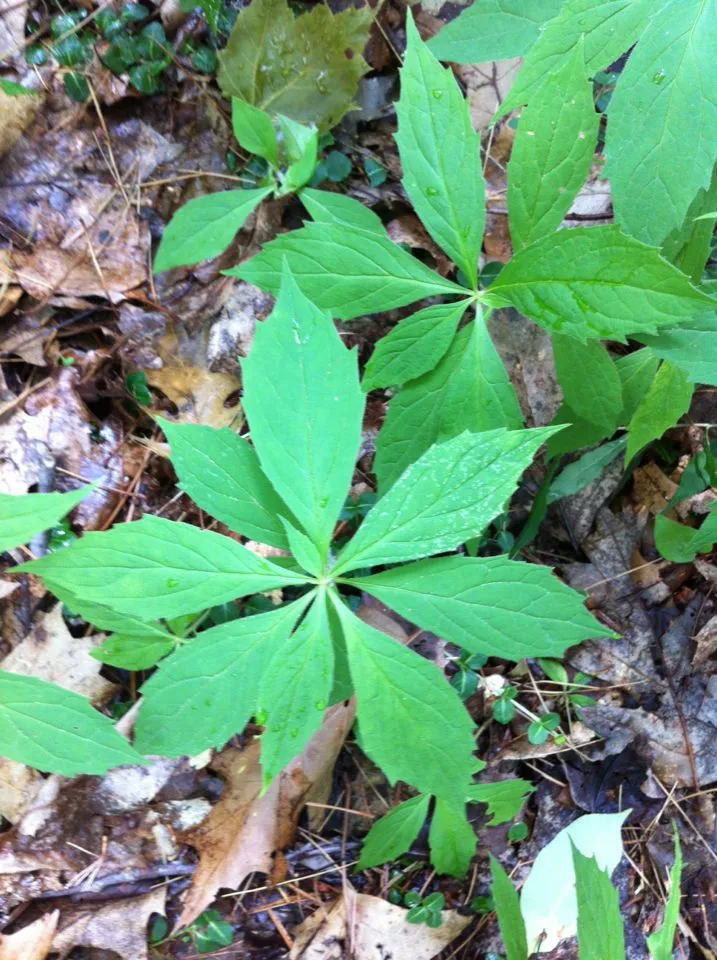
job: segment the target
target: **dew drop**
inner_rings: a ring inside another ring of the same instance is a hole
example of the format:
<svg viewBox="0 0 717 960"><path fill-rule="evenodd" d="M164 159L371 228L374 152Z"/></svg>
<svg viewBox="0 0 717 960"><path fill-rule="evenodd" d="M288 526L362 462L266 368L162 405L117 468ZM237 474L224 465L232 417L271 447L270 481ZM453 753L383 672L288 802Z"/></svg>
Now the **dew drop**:
<svg viewBox="0 0 717 960"><path fill-rule="evenodd" d="M170 589L176 588L179 584L179 580L172 578L168 578L165 583L167 588Z"/></svg>
<svg viewBox="0 0 717 960"><path fill-rule="evenodd" d="M315 705L316 709L322 711L326 709L327 704L325 700L316 700Z"/></svg>
<svg viewBox="0 0 717 960"><path fill-rule="evenodd" d="M665 79L666 75L663 68L653 75L652 80L653 84L659 85L663 83Z"/></svg>
<svg viewBox="0 0 717 960"><path fill-rule="evenodd" d="M439 194L439 190L436 187L428 186L425 191L426 195L430 197L434 197Z"/></svg>
<svg viewBox="0 0 717 960"><path fill-rule="evenodd" d="M265 725L268 718L267 710L263 709L260 709L256 712L255 717L256 723L261 726Z"/></svg>
<svg viewBox="0 0 717 960"><path fill-rule="evenodd" d="M440 88L433 88L432 93L434 99L439 100L444 96L444 90Z"/></svg>
<svg viewBox="0 0 717 960"><path fill-rule="evenodd" d="M292 727L290 730L290 736L292 739L296 739L299 735L299 731L298 727Z"/></svg>

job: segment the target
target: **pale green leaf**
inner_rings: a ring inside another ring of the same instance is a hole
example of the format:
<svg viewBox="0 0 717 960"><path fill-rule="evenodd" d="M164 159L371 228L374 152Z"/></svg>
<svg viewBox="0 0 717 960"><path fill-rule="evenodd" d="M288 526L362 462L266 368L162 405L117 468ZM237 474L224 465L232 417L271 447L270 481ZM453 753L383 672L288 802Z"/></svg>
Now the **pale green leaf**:
<svg viewBox="0 0 717 960"><path fill-rule="evenodd" d="M493 855L489 853L492 879L491 889L507 960L528 960L529 954L525 927L520 908L520 901L512 882L499 862Z"/></svg>
<svg viewBox="0 0 717 960"><path fill-rule="evenodd" d="M48 575L43 578L49 590L67 607L71 614L79 616L100 630L120 633L125 636L152 637L165 640L169 635L165 629L155 623L149 622L131 614L121 614L102 604L88 601L84 598L80 599L75 593L59 584Z"/></svg>
<svg viewBox="0 0 717 960"><path fill-rule="evenodd" d="M495 305L511 305L552 332L568 335L582 341L592 337L625 341L628 335L655 332L659 327L674 326L714 310L717 302L692 286L684 275L660 256L658 251L624 234L615 226L561 230L540 240L516 255L503 269L485 295L485 299Z"/></svg>
<svg viewBox="0 0 717 960"><path fill-rule="evenodd" d="M271 193L270 187L224 191L191 199L179 208L165 228L154 262L155 274L183 265L192 265L217 256L228 247L245 221L262 200Z"/></svg>
<svg viewBox="0 0 717 960"><path fill-rule="evenodd" d="M393 861L411 848L419 833L428 813L430 795L421 794L400 804L374 824L365 839L358 865L359 870Z"/></svg>
<svg viewBox="0 0 717 960"><path fill-rule="evenodd" d="M94 490L94 485L89 485L74 491L59 493L13 495L0 493L0 553L27 543L36 535L58 524L62 518Z"/></svg>
<svg viewBox="0 0 717 960"><path fill-rule="evenodd" d="M633 45L654 12L654 0L566 0L557 15L549 21L526 57L516 80L496 115L501 117L537 96L555 73L571 56L582 36L585 46L585 77L592 77L600 70L608 67Z"/></svg>
<svg viewBox="0 0 717 960"><path fill-rule="evenodd" d="M365 393L380 387L388 387L402 384L422 376L432 370L445 354L452 342L459 323L470 301L465 300L456 302L431 306L401 320L388 335L378 341L365 368L362 383Z"/></svg>
<svg viewBox="0 0 717 960"><path fill-rule="evenodd" d="M678 422L680 417L689 410L695 384L690 383L687 375L684 370L664 360L650 387L629 423L626 456L627 463L644 447L652 441L660 438L664 433Z"/></svg>
<svg viewBox="0 0 717 960"><path fill-rule="evenodd" d="M621 828L630 810L614 814L592 814L579 817L556 835L553 840L540 850L521 892L520 907L525 924L528 944L534 950L540 942L540 951L547 952L553 950L560 940L575 935L577 928L577 903L575 891L575 874L572 855L572 843L586 856L595 856L600 869L612 874L623 855Z"/></svg>
<svg viewBox="0 0 717 960"><path fill-rule="evenodd" d="M717 204L717 173L714 173L709 189L701 189L691 203L682 226L669 235L663 244L663 255L687 275L694 284L699 284L703 277L706 263L710 259L716 214L711 212Z"/></svg>
<svg viewBox="0 0 717 960"><path fill-rule="evenodd" d="M295 559L303 569L313 576L318 577L323 573L324 563L317 547L307 536L287 521L283 520L289 549Z"/></svg>
<svg viewBox="0 0 717 960"><path fill-rule="evenodd" d="M445 25L437 36L430 39L428 46L432 53L441 60L470 64L520 57L527 53L537 38L543 24L559 12L563 0L474 0L458 17Z"/></svg>
<svg viewBox="0 0 717 960"><path fill-rule="evenodd" d="M257 702L259 721L265 726L261 746L261 760L264 782L268 784L296 756L302 751L310 738L321 725L333 684L333 647L327 612L327 601L325 591L321 590L304 618L292 634L276 645L271 659L261 677Z"/></svg>
<svg viewBox="0 0 717 960"><path fill-rule="evenodd" d="M22 676L2 670L0 674L0 755L44 772L73 776L80 774L102 774L112 767L130 764L144 764L144 760L113 727L110 720L92 708L87 699L61 687L33 677Z"/></svg>
<svg viewBox="0 0 717 960"><path fill-rule="evenodd" d="M136 671L147 669L155 665L164 657L173 650L176 640L169 635L162 636L150 635L146 636L138 635L124 636L118 633L107 639L99 646L90 651L90 656L99 661L123 669Z"/></svg>
<svg viewBox="0 0 717 960"><path fill-rule="evenodd" d="M623 405L618 422L623 425L629 422L651 386L659 366L659 358L651 349L640 349L615 360L615 366L622 385Z"/></svg>
<svg viewBox="0 0 717 960"><path fill-rule="evenodd" d="M523 420L516 396L502 361L493 343L484 318L478 314L473 322L460 331L435 369L403 387L393 399L378 438L374 469L381 492L385 492L411 464L415 462L433 443L450 438L464 431L479 432L499 427L518 429L523 425Z"/></svg>
<svg viewBox="0 0 717 960"><path fill-rule="evenodd" d="M566 467L551 484L547 503L553 503L559 500L577 493L599 478L607 467L625 450L626 438L623 437L589 451Z"/></svg>
<svg viewBox="0 0 717 960"><path fill-rule="evenodd" d="M271 612L234 620L206 631L161 662L157 670L142 688L143 700L136 727L137 744L145 753L167 756L195 755L210 747L221 748L233 735L241 730L256 710L259 685L263 672L277 648L290 633L311 598L307 596Z"/></svg>
<svg viewBox="0 0 717 960"><path fill-rule="evenodd" d="M473 653L517 661L525 657L561 656L565 649L591 637L614 636L585 609L583 597L557 579L547 567L510 560L503 556L484 558L456 556L422 560L350 582L371 594L412 622Z"/></svg>
<svg viewBox="0 0 717 960"><path fill-rule="evenodd" d="M675 851L674 863L670 873L670 893L666 906L662 926L647 937L647 946L653 960L673 960L673 945L680 911L681 883L683 860L677 827L673 824Z"/></svg>
<svg viewBox="0 0 717 960"><path fill-rule="evenodd" d="M717 68L713 54L717 46L717 10L712 0L669 0L654 10L636 47L623 70L608 109L605 174L610 180L616 220L633 236L659 246L672 231L679 229L698 190L709 188L717 155Z"/></svg>
<svg viewBox="0 0 717 960"><path fill-rule="evenodd" d="M291 163L297 163L305 157L308 148L312 149L315 155L317 146L316 129L314 124L307 125L299 123L286 116L278 115L278 120L283 140L284 153L287 161Z"/></svg>
<svg viewBox="0 0 717 960"><path fill-rule="evenodd" d="M309 128L296 123L285 117L279 117L285 140L295 158L286 171L283 181L283 192L295 192L302 188L312 177L318 163L318 144L319 140L318 129L313 126Z"/></svg>
<svg viewBox="0 0 717 960"><path fill-rule="evenodd" d="M462 270L471 286L477 286L477 263L481 248L485 218L485 190L480 154L480 139L472 127L469 107L450 70L442 67L422 41L409 11L407 19L407 50L401 72L401 96L396 106L398 129L395 138L398 145L403 171L403 184L417 214L435 241Z"/></svg>
<svg viewBox="0 0 717 960"><path fill-rule="evenodd" d="M610 434L618 427L623 406L622 384L616 367L606 348L597 340L582 342L572 337L554 335L552 339L556 370L566 405L581 419L595 424Z"/></svg>
<svg viewBox="0 0 717 960"><path fill-rule="evenodd" d="M268 114L245 101L232 97L232 123L234 135L242 148L248 152L264 158L273 166L278 166L278 147L276 131L272 121Z"/></svg>
<svg viewBox="0 0 717 960"><path fill-rule="evenodd" d="M579 960L625 960L625 950L624 931L617 891L613 885L607 872L599 867L595 857L586 857L573 844L572 848L573 864L576 881L577 915L577 931L579 950Z"/></svg>
<svg viewBox="0 0 717 960"><path fill-rule="evenodd" d="M508 431L501 429L476 434L466 433L433 446L417 461L409 467L370 512L357 533L338 557L334 572L338 574L359 567L398 562L452 550L469 539L480 535L495 516L500 513L517 486L518 480L539 448L553 432L554 427L530 430Z"/></svg>
<svg viewBox="0 0 717 960"><path fill-rule="evenodd" d="M508 186L507 201L511 237L516 251L555 231L570 208L588 173L593 159L600 117L594 108L592 86L585 75L583 42L578 42L572 55L555 74L549 77L540 92L522 112L508 167Z"/></svg>
<svg viewBox="0 0 717 960"><path fill-rule="evenodd" d="M466 875L477 846L477 838L475 830L466 817L465 804L455 805L437 797L429 831L429 842L431 853L431 862L438 874L445 874L461 878Z"/></svg>
<svg viewBox="0 0 717 960"><path fill-rule="evenodd" d="M159 419L159 423L169 442L172 462L179 480L179 488L187 493L201 508L235 532L281 549L287 549L287 539L280 517L291 518L291 513L264 475L254 448L230 429L191 424L181 424Z"/></svg>
<svg viewBox="0 0 717 960"><path fill-rule="evenodd" d="M351 107L359 79L370 69L362 55L374 14L369 5L359 9L350 6L334 16L327 4L319 4L297 16L286 0L253 0L239 14L225 49L219 53L218 83L225 95L238 97L272 114L282 114L300 123L315 123L324 130L334 126Z"/></svg>
<svg viewBox="0 0 717 960"><path fill-rule="evenodd" d="M241 363L245 390L244 407L250 425L252 440L266 474L324 557L351 481L360 443L364 398L359 385L356 352L345 349L331 319L307 300L287 271L273 314L266 322L257 325L250 357Z"/></svg>
<svg viewBox="0 0 717 960"><path fill-rule="evenodd" d="M28 88L16 82L10 80L4 77L0 77L0 91L10 97L15 97L29 95L42 96L42 90L38 89Z"/></svg>
<svg viewBox="0 0 717 960"><path fill-rule="evenodd" d="M226 272L276 294L279 289L284 258L303 293L319 307L344 320L409 304L425 297L442 294L466 294L466 289L441 277L377 231L347 230L344 224L308 223L301 229L284 234L264 246L260 253L239 267Z"/></svg>
<svg viewBox="0 0 717 960"><path fill-rule="evenodd" d="M86 534L71 547L30 562L14 569L40 575L91 602L108 606L121 613L151 620L189 613L248 594L306 582L307 578L259 557L230 538L186 524L155 517L146 517L141 521L116 525L109 531Z"/></svg>
<svg viewBox="0 0 717 960"><path fill-rule="evenodd" d="M300 199L314 221L321 223L346 226L374 232L385 238L386 232L381 219L366 206L358 201L344 194L330 192L326 190L317 190L305 187L300 194Z"/></svg>
<svg viewBox="0 0 717 960"><path fill-rule="evenodd" d="M658 515L655 519L655 544L659 553L672 562L685 563L692 562L699 553L709 552L717 541L717 505L713 504L706 518L698 529L676 522L663 515Z"/></svg>
<svg viewBox="0 0 717 960"><path fill-rule="evenodd" d="M717 311L693 319L689 319L679 326L661 331L656 336L638 335L638 339L643 342L658 356L681 368L690 382L717 385Z"/></svg>
<svg viewBox="0 0 717 960"><path fill-rule="evenodd" d="M362 748L392 782L403 780L421 792L429 793L458 804L462 803L473 769L473 724L456 693L435 666L401 644L355 617L339 600L335 600L336 607L341 619L357 701L357 714Z"/></svg>
<svg viewBox="0 0 717 960"><path fill-rule="evenodd" d="M602 427L579 418L567 405L562 404L552 421L553 425L568 424L562 431L551 437L547 444L547 455L549 459L589 447L591 447L610 436L613 431L607 431Z"/></svg>
<svg viewBox="0 0 717 960"><path fill-rule="evenodd" d="M487 825L498 825L512 820L519 815L529 795L535 788L527 781L520 779L507 779L490 783L472 784L468 791L467 797L471 802L486 803L491 818Z"/></svg>

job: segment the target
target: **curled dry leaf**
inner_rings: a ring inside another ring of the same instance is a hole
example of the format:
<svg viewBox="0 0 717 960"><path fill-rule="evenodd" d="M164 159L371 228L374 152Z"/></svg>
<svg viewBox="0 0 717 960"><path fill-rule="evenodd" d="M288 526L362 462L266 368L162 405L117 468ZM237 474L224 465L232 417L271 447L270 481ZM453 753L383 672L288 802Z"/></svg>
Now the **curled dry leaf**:
<svg viewBox="0 0 717 960"><path fill-rule="evenodd" d="M321 907L295 931L296 941L289 960L353 960L376 960L390 955L391 960L430 960L461 934L471 921L471 916L462 916L452 910L442 911L442 924L435 929L423 924L410 924L406 922L407 910L389 903L381 898L357 893L346 883L341 897L328 909Z"/></svg>
<svg viewBox="0 0 717 960"><path fill-rule="evenodd" d="M274 867L274 854L291 841L301 812L308 801L322 802L325 798L325 784L354 718L354 707L337 705L326 712L323 725L311 739L302 753L273 782L265 794L261 797L262 775L260 763L260 742L257 738L243 750L230 748L222 752L211 765L227 779L225 789L206 821L185 838L200 854L199 866L185 900L177 928L191 923L215 897L220 888L235 889L250 872L271 873Z"/></svg>
<svg viewBox="0 0 717 960"><path fill-rule="evenodd" d="M7 935L0 934L0 960L45 960L51 948L59 917L59 911L53 911L24 927L15 933Z"/></svg>

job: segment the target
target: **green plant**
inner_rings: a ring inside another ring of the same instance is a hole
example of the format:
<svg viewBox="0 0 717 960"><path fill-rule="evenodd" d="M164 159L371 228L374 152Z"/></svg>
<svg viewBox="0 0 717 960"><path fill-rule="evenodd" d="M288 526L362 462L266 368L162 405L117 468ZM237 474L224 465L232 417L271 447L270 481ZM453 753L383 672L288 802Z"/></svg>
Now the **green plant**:
<svg viewBox="0 0 717 960"><path fill-rule="evenodd" d="M233 938L233 930L231 924L223 919L218 910L205 910L201 915L186 928L186 932L180 938L185 942L191 943L198 953L211 953L232 944Z"/></svg>
<svg viewBox="0 0 717 960"><path fill-rule="evenodd" d="M143 687L143 705L136 727L136 747L143 753L176 756L222 745L253 716L263 725L262 763L267 784L298 753L321 722L326 707L356 692L361 746L393 781L402 780L437 799L431 829L438 862L456 872L467 865L464 842L456 853L455 836L467 842L466 798L489 802L471 776L482 765L473 757L472 723L455 692L432 665L355 616L341 595L363 589L410 619L473 652L508 657L557 654L585 637L611 635L584 610L582 598L555 579L547 569L498 557L428 556L448 552L481 532L500 513L533 455L554 429L465 433L431 447L379 500L338 554L331 549L332 533L348 489L359 444L363 407L355 355L345 349L329 318L306 300L287 272L274 314L257 330L251 356L244 363L245 404L253 445L229 431L163 422L182 489L236 533L291 551L293 559L264 560L231 538L153 517L85 536L69 548L15 569L38 574L59 598L87 620L148 654L143 665L176 647ZM271 611L202 630L193 640L178 642L173 623L236 597L283 587L291 601ZM32 761L19 745L10 743L14 757ZM40 768L53 769L55 761L43 758ZM179 709L188 722L173 722Z"/></svg>
<svg viewBox="0 0 717 960"><path fill-rule="evenodd" d="M406 916L406 922L414 924L424 924L433 929L440 927L443 921L442 912L445 906L445 899L442 893L436 892L422 898L417 892L409 891L404 896L404 904L410 908Z"/></svg>

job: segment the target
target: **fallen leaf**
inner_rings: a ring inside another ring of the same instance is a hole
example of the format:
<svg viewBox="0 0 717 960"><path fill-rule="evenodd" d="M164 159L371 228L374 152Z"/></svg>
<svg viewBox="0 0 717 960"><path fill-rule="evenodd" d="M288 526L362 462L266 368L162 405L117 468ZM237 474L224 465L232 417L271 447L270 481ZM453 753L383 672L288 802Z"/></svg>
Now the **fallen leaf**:
<svg viewBox="0 0 717 960"><path fill-rule="evenodd" d="M254 0L239 14L226 47L219 55L218 83L225 95L237 97L273 114L283 114L300 123L315 124L324 130L335 126L351 107L359 79L370 69L362 56L372 19L370 6L359 9L350 6L335 16L326 4L318 4L309 11L296 16L286 0Z"/></svg>
<svg viewBox="0 0 717 960"><path fill-rule="evenodd" d="M507 95L516 77L522 62L520 58L504 60L473 65L458 65L455 70L466 88L474 130L482 131L488 127L494 114Z"/></svg>
<svg viewBox="0 0 717 960"><path fill-rule="evenodd" d="M21 49L24 37L28 5L27 0L0 0L0 61L7 59L16 53Z"/></svg>
<svg viewBox="0 0 717 960"><path fill-rule="evenodd" d="M184 902L177 929L191 923L215 897L217 890L223 888L235 889L250 872L271 873L274 866L273 855L292 840L302 808L316 796L326 797L323 788L325 772L331 770L354 720L354 707L338 705L328 710L321 728L313 736L300 756L294 759L261 797L262 773L260 763L260 739L255 739L243 750L229 748L218 755L211 764L226 780L225 789L206 821L183 838L198 850L200 857L198 868ZM318 783L321 794L313 793Z"/></svg>
<svg viewBox="0 0 717 960"><path fill-rule="evenodd" d="M423 924L410 924L406 922L407 910L377 897L357 893L345 882L342 896L328 909L321 907L294 931L295 943L288 960L382 960L390 956L391 960L430 960L454 940L471 922L471 916L463 916L452 910L442 911L442 924L435 929Z"/></svg>
<svg viewBox="0 0 717 960"><path fill-rule="evenodd" d="M705 664L709 659L717 650L717 616L712 616L700 630L695 637L696 648L692 664L696 667Z"/></svg>
<svg viewBox="0 0 717 960"><path fill-rule="evenodd" d="M0 761L0 814L12 824L19 819L23 811L34 798L39 791L44 779L38 772L27 766L18 762L2 757Z"/></svg>
<svg viewBox="0 0 717 960"><path fill-rule="evenodd" d="M0 157L9 152L15 145L24 131L33 121L43 101L43 97L32 94L17 96L10 96L0 88ZM3 23L7 17L11 17L12 13L4 14L0 7L0 47L3 47ZM0 60L4 56L0 52Z"/></svg>
<svg viewBox="0 0 717 960"><path fill-rule="evenodd" d="M100 676L101 663L90 656L90 651L101 644L103 638L99 636L72 637L62 616L62 604L57 604L50 612L39 617L36 625L28 637L11 652L1 663L4 670L45 680L89 698L95 706L101 706L111 698L116 688L115 684Z"/></svg>
<svg viewBox="0 0 717 960"><path fill-rule="evenodd" d="M636 468L633 473L633 488L632 497L636 504L653 515L660 513L665 509L677 490L677 485L665 475L655 462L651 462Z"/></svg>
<svg viewBox="0 0 717 960"><path fill-rule="evenodd" d="M165 914L166 887L161 887L143 896L118 900L103 906L93 904L72 908L63 914L61 928L55 935L52 946L60 955L60 960L64 960L75 947L81 946L111 951L126 960L148 960L147 927L150 916L155 913Z"/></svg>
<svg viewBox="0 0 717 960"><path fill-rule="evenodd" d="M8 935L0 934L0 960L45 960L52 945L53 938L59 918L59 911L54 911L42 917L13 934Z"/></svg>

